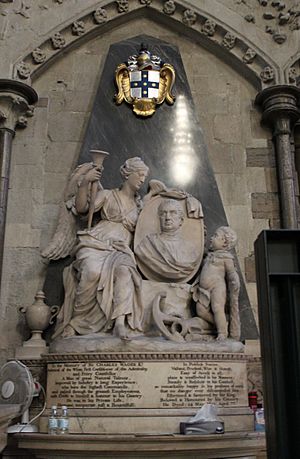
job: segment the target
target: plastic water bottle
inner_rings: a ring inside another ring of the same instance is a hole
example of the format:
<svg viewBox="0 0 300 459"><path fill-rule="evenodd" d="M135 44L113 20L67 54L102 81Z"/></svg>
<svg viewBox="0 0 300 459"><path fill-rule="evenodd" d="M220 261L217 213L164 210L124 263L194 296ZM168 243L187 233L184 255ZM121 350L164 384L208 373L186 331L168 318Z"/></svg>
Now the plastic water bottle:
<svg viewBox="0 0 300 459"><path fill-rule="evenodd" d="M265 422L264 413L264 409L261 404L258 404L258 407L256 411L255 412L255 431L262 432L266 431L265 430Z"/></svg>
<svg viewBox="0 0 300 459"><path fill-rule="evenodd" d="M67 406L62 406L62 413L58 420L58 428L59 434L67 434L69 431L69 421L68 410Z"/></svg>
<svg viewBox="0 0 300 459"><path fill-rule="evenodd" d="M58 419L57 406L52 406L51 409L51 413L48 419L48 434L54 435L58 433Z"/></svg>

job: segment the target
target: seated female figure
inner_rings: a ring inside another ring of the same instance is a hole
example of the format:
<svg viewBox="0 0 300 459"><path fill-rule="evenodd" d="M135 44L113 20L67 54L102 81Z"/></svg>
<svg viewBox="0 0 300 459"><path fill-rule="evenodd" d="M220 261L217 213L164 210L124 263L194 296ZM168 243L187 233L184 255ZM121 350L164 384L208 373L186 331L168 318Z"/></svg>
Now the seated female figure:
<svg viewBox="0 0 300 459"><path fill-rule="evenodd" d="M136 224L141 207L141 200L138 193L148 174L148 168L140 158L136 157L128 159L120 169L123 179L123 183L119 189L105 190L98 191L95 202L95 212L101 211L101 220L92 229L78 232L78 243L75 249L75 262L64 271L65 299L59 315L56 329L53 338L60 336L65 337L77 334L82 335L104 331L113 330L114 334L123 339L128 339L128 330L135 330L142 331L141 325L143 310L140 297L140 288L141 278L137 271L134 256L130 248ZM93 168L84 177L80 185L76 196L75 207L78 214L86 214L89 209L89 194L90 184L100 179L102 173L97 168Z"/></svg>

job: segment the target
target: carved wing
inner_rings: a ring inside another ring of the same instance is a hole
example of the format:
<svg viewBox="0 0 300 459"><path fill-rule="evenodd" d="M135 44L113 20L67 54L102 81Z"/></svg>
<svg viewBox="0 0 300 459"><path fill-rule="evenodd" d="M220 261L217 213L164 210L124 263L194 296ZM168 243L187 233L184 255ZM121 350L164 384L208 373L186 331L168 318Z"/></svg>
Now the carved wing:
<svg viewBox="0 0 300 459"><path fill-rule="evenodd" d="M157 100L157 104L161 104L165 99L171 106L175 101L175 96L171 93L175 80L175 72L174 67L170 64L164 64L160 72L160 76L159 93Z"/></svg>
<svg viewBox="0 0 300 459"><path fill-rule="evenodd" d="M89 163L85 163L78 166L77 167L72 174L64 192L64 201L66 202L73 198L76 195L78 187L83 177L87 172L93 168L93 164L94 163L90 162Z"/></svg>
<svg viewBox="0 0 300 459"><path fill-rule="evenodd" d="M62 203L60 207L58 223L55 233L49 245L42 252L42 256L50 260L57 260L66 256L70 255L71 251L75 245L76 239L76 223L75 218L71 211L67 209L65 203Z"/></svg>
<svg viewBox="0 0 300 459"><path fill-rule="evenodd" d="M76 243L77 237L76 238L77 226L76 216L73 211L73 207L78 187L84 175L93 167L93 163L84 163L76 168L69 181L64 192L64 201L61 203L59 213L57 228L51 241L47 247L42 252L42 256L50 260L56 260L64 258L70 254Z"/></svg>
<svg viewBox="0 0 300 459"><path fill-rule="evenodd" d="M122 103L124 99L129 103L132 103L134 99L131 97L130 90L130 83L129 72L127 67L126 64L122 63L123 64L119 64L116 70L115 75L115 79L118 90L118 92L115 96L115 101L118 105Z"/></svg>

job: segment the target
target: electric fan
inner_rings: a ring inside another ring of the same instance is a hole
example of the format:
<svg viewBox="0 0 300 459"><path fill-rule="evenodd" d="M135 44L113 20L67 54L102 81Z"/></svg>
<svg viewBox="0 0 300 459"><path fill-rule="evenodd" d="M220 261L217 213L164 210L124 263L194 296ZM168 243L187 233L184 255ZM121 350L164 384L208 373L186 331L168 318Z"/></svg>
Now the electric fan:
<svg viewBox="0 0 300 459"><path fill-rule="evenodd" d="M38 396L41 387L40 384L34 381L31 373L27 367L19 361L15 360L16 361L10 361L3 365L0 371L0 404L12 404L20 406L18 416L22 415L21 423L16 424L8 427L7 433L26 432L36 432L38 431L37 427L29 423L29 408L32 402L33 396Z"/></svg>

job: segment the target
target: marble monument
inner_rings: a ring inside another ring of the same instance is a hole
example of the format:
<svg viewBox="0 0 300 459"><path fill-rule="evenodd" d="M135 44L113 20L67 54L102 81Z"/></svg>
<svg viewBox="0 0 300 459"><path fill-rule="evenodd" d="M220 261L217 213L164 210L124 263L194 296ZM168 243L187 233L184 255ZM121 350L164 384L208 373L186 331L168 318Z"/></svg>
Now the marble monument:
<svg viewBox="0 0 300 459"><path fill-rule="evenodd" d="M227 222L201 133L195 117L193 103L179 53L175 48L149 37L151 48L166 61L175 63L177 97L174 106L160 105L154 115L147 118L139 118L124 104L117 106L114 101L111 75L118 64L134 53L140 37L112 46L104 68L79 160L80 165L74 172L65 190L57 232L43 254L49 260L62 260L66 266L63 273L64 297L47 356L47 407L64 402L70 409L70 432L100 433L175 433L179 431L179 423L191 416L204 403L217 403L227 431L252 429L252 418L247 405L247 360L241 340L256 333L243 283L239 292L239 271L235 267L236 256L230 252L233 247L225 235L220 250L225 257L218 258L219 248L213 251L217 266L210 266L211 254L206 255L205 244L217 227L226 227ZM207 268L215 269L215 284L211 286L204 282ZM110 152L102 152L104 163L95 161L91 150L99 147ZM214 288L223 292L222 299L216 304ZM53 283L48 281L46 295L53 295ZM149 175L148 191L141 189ZM45 430L45 416L42 417L41 430ZM239 327L239 308L241 315L242 331ZM116 178L121 171L122 182Z"/></svg>
<svg viewBox="0 0 300 459"><path fill-rule="evenodd" d="M178 341L201 339L200 334L207 339L208 335L222 341L229 337L238 341L240 337L239 315L238 308L239 279L230 250L234 248L237 239L233 230L227 227L219 228L211 240L210 250L201 269L204 246L204 230L202 206L198 200L184 191L174 188L167 188L161 181L150 180L149 190L143 200L138 193L149 172L149 167L138 157L127 159L120 169L123 182L118 189L104 190L100 181L104 167L95 163L86 163L78 167L70 179L65 196L64 210L56 232L49 246L42 254L49 259L57 259L67 247L74 257L73 263L64 270L65 299L59 314L53 339L70 337L76 335L88 335L102 333L128 341L144 333L145 301L142 288L143 279L152 281L160 291L157 297L153 301L153 325L157 325L157 337L161 334L167 339ZM190 296L196 301L196 315L189 311L188 317L182 317L181 310L185 307L178 302L178 307L171 315L159 308L165 305L169 290L183 283L187 284ZM75 230L78 218L88 223L88 227L77 231L77 238L72 247L69 243L70 231ZM224 311L228 299L229 313L227 318ZM168 333L167 323L172 332ZM95 224L91 226L95 216Z"/></svg>

